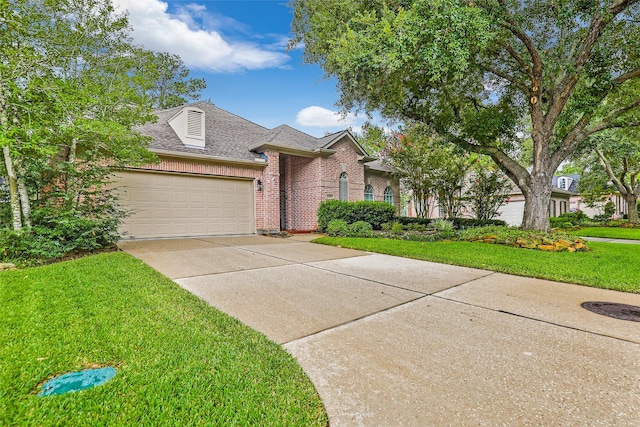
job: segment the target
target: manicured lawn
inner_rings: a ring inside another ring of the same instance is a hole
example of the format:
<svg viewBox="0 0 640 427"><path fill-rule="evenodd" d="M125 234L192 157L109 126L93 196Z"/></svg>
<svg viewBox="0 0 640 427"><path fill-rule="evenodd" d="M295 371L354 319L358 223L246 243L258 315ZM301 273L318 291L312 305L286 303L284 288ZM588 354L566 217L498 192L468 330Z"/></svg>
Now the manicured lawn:
<svg viewBox="0 0 640 427"><path fill-rule="evenodd" d="M571 232L571 234L579 236L609 238L619 239L640 240L640 228L630 228L608 227L586 227Z"/></svg>
<svg viewBox="0 0 640 427"><path fill-rule="evenodd" d="M0 425L119 426L208 425L233 426L326 426L328 420L313 386L294 359L276 344L232 318L216 310L134 258L124 253L109 253L42 267L0 273ZM115 366L118 374L105 385L79 392L47 397L37 397L40 384L55 375L97 366Z"/></svg>
<svg viewBox="0 0 640 427"><path fill-rule="evenodd" d="M319 243L392 255L489 270L511 274L579 284L595 287L618 290L627 292L640 293L640 245L626 245L611 243L589 243L590 252L548 252L510 247L503 245L468 242L417 242L376 238L339 238L323 237L313 241Z"/></svg>

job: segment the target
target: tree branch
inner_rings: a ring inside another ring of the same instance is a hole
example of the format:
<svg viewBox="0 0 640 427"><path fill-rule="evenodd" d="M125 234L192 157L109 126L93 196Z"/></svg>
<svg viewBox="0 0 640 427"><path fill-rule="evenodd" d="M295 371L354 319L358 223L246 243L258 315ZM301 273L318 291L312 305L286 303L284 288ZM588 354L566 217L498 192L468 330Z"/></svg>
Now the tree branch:
<svg viewBox="0 0 640 427"><path fill-rule="evenodd" d="M506 80L512 84L517 87L526 94L529 95L529 88L521 82L512 76L509 75L488 65L479 64L480 67L484 69L488 72L493 74L505 80Z"/></svg>
<svg viewBox="0 0 640 427"><path fill-rule="evenodd" d="M603 153L600 149L595 149L596 152L599 158L600 162L604 168L609 178L621 194L625 195L628 189L618 178L614 173L610 163ZM623 181L626 171L626 169L622 175Z"/></svg>
<svg viewBox="0 0 640 427"><path fill-rule="evenodd" d="M614 83L619 84L623 83L634 78L640 77L640 68L633 70L619 76L613 80Z"/></svg>
<svg viewBox="0 0 640 427"><path fill-rule="evenodd" d="M531 58L533 67L532 68L532 84L540 86L538 79L541 80L543 65L542 59L531 38L524 32L519 29L508 8L506 0L498 0L499 4L502 6L505 19L505 23L509 24L505 26L510 32L524 44ZM524 61L520 64L525 66Z"/></svg>

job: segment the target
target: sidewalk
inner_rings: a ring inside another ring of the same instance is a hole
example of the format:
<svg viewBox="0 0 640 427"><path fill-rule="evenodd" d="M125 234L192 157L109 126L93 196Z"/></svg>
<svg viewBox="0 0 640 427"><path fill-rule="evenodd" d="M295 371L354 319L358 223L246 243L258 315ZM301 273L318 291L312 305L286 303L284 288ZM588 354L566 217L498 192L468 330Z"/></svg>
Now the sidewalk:
<svg viewBox="0 0 640 427"><path fill-rule="evenodd" d="M587 241L598 242L614 243L625 244L640 244L640 240L615 239L609 238L587 237L579 237L582 239Z"/></svg>

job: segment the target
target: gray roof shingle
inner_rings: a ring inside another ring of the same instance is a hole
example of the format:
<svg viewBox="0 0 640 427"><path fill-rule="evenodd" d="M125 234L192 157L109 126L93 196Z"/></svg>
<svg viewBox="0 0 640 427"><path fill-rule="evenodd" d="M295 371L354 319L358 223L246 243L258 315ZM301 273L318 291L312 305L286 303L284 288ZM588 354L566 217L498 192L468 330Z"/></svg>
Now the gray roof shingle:
<svg viewBox="0 0 640 427"><path fill-rule="evenodd" d="M335 133L321 138L317 138L286 125L281 125L271 130L215 106L208 102L201 101L187 105L165 110L160 110L155 113L158 118L157 123L147 124L139 128L140 132L153 138L149 149L189 154L195 154L223 158L252 161L261 156L251 150L262 145L270 145L295 149L315 151L335 142L345 131ZM194 107L203 110L205 114L205 145L204 149L189 147L184 145L169 124L169 120L186 107Z"/></svg>

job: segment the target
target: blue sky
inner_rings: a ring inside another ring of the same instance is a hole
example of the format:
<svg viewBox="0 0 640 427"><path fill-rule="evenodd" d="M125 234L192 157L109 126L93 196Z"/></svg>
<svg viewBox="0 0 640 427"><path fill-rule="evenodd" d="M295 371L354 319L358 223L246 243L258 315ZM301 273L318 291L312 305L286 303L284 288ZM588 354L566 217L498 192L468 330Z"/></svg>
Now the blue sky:
<svg viewBox="0 0 640 427"><path fill-rule="evenodd" d="M323 73L318 65L302 65L302 50L287 51L286 46L291 36L290 27L292 12L286 1L258 0L195 0L112 0L118 11L128 11L135 41L154 51L168 52L180 55L194 77L205 77L207 86L202 99L209 100L219 107L269 128L286 124L315 136L351 127L357 132L366 119L350 115L343 119L335 105L338 98L335 81L323 79Z"/></svg>

